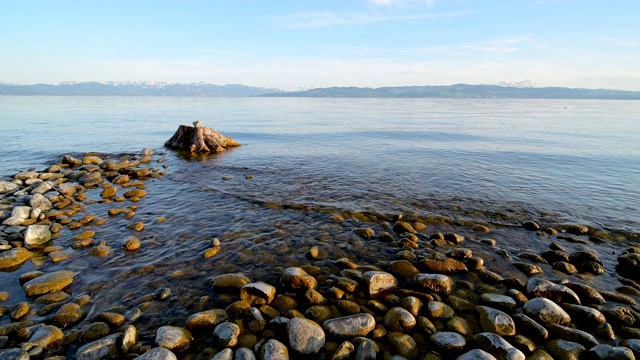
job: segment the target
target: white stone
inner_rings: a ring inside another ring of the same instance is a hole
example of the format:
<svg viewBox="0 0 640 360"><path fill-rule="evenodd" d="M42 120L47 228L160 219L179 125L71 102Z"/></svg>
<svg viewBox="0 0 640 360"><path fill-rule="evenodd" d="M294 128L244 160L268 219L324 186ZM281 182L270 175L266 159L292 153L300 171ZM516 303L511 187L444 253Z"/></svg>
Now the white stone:
<svg viewBox="0 0 640 360"><path fill-rule="evenodd" d="M316 354L321 350L325 343L325 335L323 329L316 323L314 321L297 317L294 317L288 322L287 327L289 342L293 350L302 354Z"/></svg>
<svg viewBox="0 0 640 360"><path fill-rule="evenodd" d="M48 242L51 238L52 234L51 233L48 225L30 225L25 232L24 238L24 242L29 245L37 245L42 244Z"/></svg>

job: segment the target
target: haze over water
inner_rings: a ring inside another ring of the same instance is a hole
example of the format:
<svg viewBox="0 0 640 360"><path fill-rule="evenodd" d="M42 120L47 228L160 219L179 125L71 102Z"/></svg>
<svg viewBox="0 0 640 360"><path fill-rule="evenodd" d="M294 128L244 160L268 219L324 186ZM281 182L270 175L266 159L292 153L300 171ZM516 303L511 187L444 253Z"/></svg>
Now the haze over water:
<svg viewBox="0 0 640 360"><path fill-rule="evenodd" d="M0 102L0 131L4 138L0 150L0 174L7 175L32 167L41 168L66 153L96 151L109 153L136 152L146 146L163 152L162 145L181 124L188 124L197 119L244 144L241 148L194 163L178 159L173 179L242 198L282 204L316 205L351 211L372 211L382 213L431 211L446 214L460 208L494 210L514 207L554 213L569 220L586 222L636 232L640 231L640 140L640 102L599 100L373 99L134 97L1 97ZM256 181L239 182L244 174L254 174ZM234 180L222 180L222 176L234 176Z"/></svg>

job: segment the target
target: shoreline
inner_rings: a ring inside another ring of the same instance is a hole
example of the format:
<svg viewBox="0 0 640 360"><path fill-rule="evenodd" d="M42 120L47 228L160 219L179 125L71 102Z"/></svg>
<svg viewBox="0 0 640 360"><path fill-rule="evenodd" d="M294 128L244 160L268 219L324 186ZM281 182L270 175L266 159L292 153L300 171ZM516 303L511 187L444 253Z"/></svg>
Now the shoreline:
<svg viewBox="0 0 640 360"><path fill-rule="evenodd" d="M524 358L542 349L558 355L567 344L545 340L543 328L554 337L582 345L570 351L590 351L595 342L609 346L624 344L638 356L640 339L639 285L615 272L620 265L633 268L636 250L626 235L576 224L556 224L524 219L519 225L455 220L444 217L394 216L360 213L337 213L281 204L256 203L252 206L312 220L328 234L284 245L293 237L287 223L253 236L251 230L204 239L199 234L187 250L205 264L194 275L164 268L162 263L134 265L124 276L100 281L137 281L135 276L168 277L170 286L159 286L154 291L111 294L88 276L92 267L136 262L149 249L163 246L160 233L173 223L172 212L163 217L146 208L155 182L163 182L166 158L146 150L137 155L84 154L81 159L65 158L68 166L52 165L47 171L18 173L21 184L0 194L3 212L27 205L13 225L4 225L0 263L11 257L15 268L7 266L0 275L14 283L3 282L8 299L1 302L0 336L7 336L4 347L18 348L34 357L55 356L95 358L98 350L132 359L156 347L166 347L180 358L227 358L229 348L262 358L287 351L290 358L332 358L336 353L389 358L393 355L417 359L479 354L479 348L498 357ZM533 305L552 307L563 321L549 321ZM45 293L31 292L48 277L58 278ZM252 262L262 273L247 268L249 276L229 275ZM200 275L220 263L220 272L203 280ZM24 240L29 226L43 238ZM593 339L575 330L594 326ZM208 284L188 287L193 276ZM95 236L103 225L110 231L101 238ZM254 248L248 248L242 237L249 235ZM164 320L155 315L178 311ZM560 309L539 300L545 298L559 305ZM541 327L535 326L521 314L525 314ZM573 314L567 322L562 311ZM48 189L44 184L61 180Z"/></svg>

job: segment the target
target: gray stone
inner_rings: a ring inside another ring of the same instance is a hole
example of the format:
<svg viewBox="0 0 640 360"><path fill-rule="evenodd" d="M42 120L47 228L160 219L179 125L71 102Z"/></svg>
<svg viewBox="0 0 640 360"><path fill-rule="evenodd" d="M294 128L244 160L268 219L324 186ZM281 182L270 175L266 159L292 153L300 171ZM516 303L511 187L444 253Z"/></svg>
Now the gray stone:
<svg viewBox="0 0 640 360"><path fill-rule="evenodd" d="M458 357L456 360L497 360L494 356L481 349L474 349Z"/></svg>
<svg viewBox="0 0 640 360"><path fill-rule="evenodd" d="M524 313L535 320L540 321L546 324L550 323L554 323L563 325L571 323L571 317L559 306L551 300L544 298L535 298L528 301L523 307Z"/></svg>
<svg viewBox="0 0 640 360"><path fill-rule="evenodd" d="M640 339L627 339L620 342L619 345L622 346L626 347L632 350L633 353L636 358L640 357Z"/></svg>
<svg viewBox="0 0 640 360"><path fill-rule="evenodd" d="M386 272L380 271L366 271L362 277L362 281L365 285L365 289L370 297L376 297L385 293L390 292L396 289L398 285L397 279L391 274Z"/></svg>
<svg viewBox="0 0 640 360"><path fill-rule="evenodd" d="M13 348L9 349L0 349L0 360L29 360L30 358L29 354L24 349L20 348Z"/></svg>
<svg viewBox="0 0 640 360"><path fill-rule="evenodd" d="M479 320L483 331L488 332L492 332L501 336L512 336L516 334L515 324L512 318L507 314L499 310L484 306L477 306L476 309L479 315Z"/></svg>
<svg viewBox="0 0 640 360"><path fill-rule="evenodd" d="M177 360L176 355L171 351L165 348L161 347L156 347L147 352L140 356L135 358L134 360Z"/></svg>
<svg viewBox="0 0 640 360"><path fill-rule="evenodd" d="M571 304L563 304L562 306L565 311L569 314L575 323L582 324L587 326L591 328L598 326L606 321L605 316L598 310L594 308L586 306Z"/></svg>
<svg viewBox="0 0 640 360"><path fill-rule="evenodd" d="M45 325L40 327L31 335L29 339L29 343L35 346L39 346L43 348L48 350L53 349L61 345L64 339L64 333L58 328L54 326L49 325Z"/></svg>
<svg viewBox="0 0 640 360"><path fill-rule="evenodd" d="M29 203L32 209L38 209L42 211L42 212L46 212L52 209L52 205L51 201L50 201L40 193L33 194L30 200Z"/></svg>
<svg viewBox="0 0 640 360"><path fill-rule="evenodd" d="M384 320L384 324L386 328L390 331L399 331L410 332L416 324L416 319L410 312L405 309L401 307L394 307L388 311L385 315Z"/></svg>
<svg viewBox="0 0 640 360"><path fill-rule="evenodd" d="M171 326L163 326L157 329L155 343L157 346L166 348L174 352L180 352L185 350L189 348L193 338L190 332L186 329L181 327Z"/></svg>
<svg viewBox="0 0 640 360"><path fill-rule="evenodd" d="M251 349L244 347L236 350L234 360L256 360L256 359L255 355Z"/></svg>
<svg viewBox="0 0 640 360"><path fill-rule="evenodd" d="M333 336L344 337L348 337L365 336L375 328L376 322L373 315L366 313L357 314L328 320L323 323L323 328Z"/></svg>
<svg viewBox="0 0 640 360"><path fill-rule="evenodd" d="M28 245L39 245L48 242L51 238L52 235L49 228L49 225L29 225L26 230L24 236L24 242Z"/></svg>
<svg viewBox="0 0 640 360"><path fill-rule="evenodd" d="M211 360L233 360L233 350L229 348L225 348L213 357Z"/></svg>
<svg viewBox="0 0 640 360"><path fill-rule="evenodd" d="M635 360L634 352L630 349L622 346L615 347L605 344L600 344L593 347L586 352L582 354L582 359L589 360Z"/></svg>
<svg viewBox="0 0 640 360"><path fill-rule="evenodd" d="M18 185L14 183L6 181L0 181L0 194L3 194L14 190L18 188Z"/></svg>
<svg viewBox="0 0 640 360"><path fill-rule="evenodd" d="M238 341L238 337L240 333L240 328L234 323L226 321L217 325L213 333L214 338L221 346L228 347L232 347L236 345Z"/></svg>
<svg viewBox="0 0 640 360"><path fill-rule="evenodd" d="M574 291L564 285L556 284L548 280L540 278L533 278L528 280L526 287L527 296L532 297L542 297L547 298L556 302L561 302L572 303L580 305L581 304L580 299Z"/></svg>
<svg viewBox="0 0 640 360"><path fill-rule="evenodd" d="M77 350L75 355L77 360L91 360L114 359L118 357L117 341L121 334L117 333L105 337L91 342L84 345Z"/></svg>
<svg viewBox="0 0 640 360"><path fill-rule="evenodd" d="M481 296L481 300L489 306L498 308L504 310L511 311L515 309L517 305L515 300L509 296L497 294L489 293L483 293Z"/></svg>
<svg viewBox="0 0 640 360"><path fill-rule="evenodd" d="M289 343L292 349L297 352L303 354L316 354L321 350L325 343L325 335L322 327L315 322L304 318L294 317L287 323L287 328Z"/></svg>
<svg viewBox="0 0 640 360"><path fill-rule="evenodd" d="M548 330L537 322L526 315L515 313L512 317L517 324L519 331L523 331L527 333L537 339L548 339Z"/></svg>
<svg viewBox="0 0 640 360"><path fill-rule="evenodd" d="M525 355L520 350L516 348L499 335L488 332L482 332L473 336L474 341L481 349L486 351L494 356L499 360L525 360Z"/></svg>
<svg viewBox="0 0 640 360"><path fill-rule="evenodd" d="M463 336L457 333L453 332L440 331L431 335L430 339L434 345L438 348L442 350L448 351L453 350L460 350L464 349L466 345L466 341Z"/></svg>
<svg viewBox="0 0 640 360"><path fill-rule="evenodd" d="M584 331L557 324L548 324L548 329L553 337L564 340L578 343L582 345L586 348L590 348L595 346L600 343L590 334Z"/></svg>
<svg viewBox="0 0 640 360"><path fill-rule="evenodd" d="M270 339L265 343L260 352L260 360L289 360L288 350L286 346L280 342L274 339Z"/></svg>

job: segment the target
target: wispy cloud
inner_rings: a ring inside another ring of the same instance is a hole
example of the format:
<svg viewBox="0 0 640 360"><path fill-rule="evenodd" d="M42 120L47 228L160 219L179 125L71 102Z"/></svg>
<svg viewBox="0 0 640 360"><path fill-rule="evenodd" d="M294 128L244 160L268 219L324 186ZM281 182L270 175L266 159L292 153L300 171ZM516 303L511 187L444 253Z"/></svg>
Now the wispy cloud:
<svg viewBox="0 0 640 360"><path fill-rule="evenodd" d="M278 26L289 29L299 29L357 25L401 21L407 21L426 20L453 17L462 15L462 13L447 12L407 13L395 13L391 14L387 13L362 11L358 12L313 12L299 13L288 15L270 17L269 20Z"/></svg>

